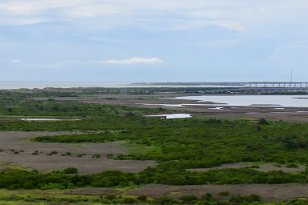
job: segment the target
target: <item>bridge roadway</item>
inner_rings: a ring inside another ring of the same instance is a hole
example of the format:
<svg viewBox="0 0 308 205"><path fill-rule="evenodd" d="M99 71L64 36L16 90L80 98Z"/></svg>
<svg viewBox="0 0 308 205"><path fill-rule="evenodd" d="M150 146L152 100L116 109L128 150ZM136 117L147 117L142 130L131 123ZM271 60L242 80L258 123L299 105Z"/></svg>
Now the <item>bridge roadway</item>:
<svg viewBox="0 0 308 205"><path fill-rule="evenodd" d="M285 82L273 81L250 81L252 82L246 81L248 82L212 82L192 83L183 83L181 84L190 85L206 85L217 86L221 86L242 87L261 88L308 88L308 82L291 82L283 81ZM173 84L177 84L179 83L175 83Z"/></svg>
<svg viewBox="0 0 308 205"><path fill-rule="evenodd" d="M254 87L271 87L275 88L279 87L284 88L308 88L308 82L248 82L243 84L245 85L243 86Z"/></svg>
<svg viewBox="0 0 308 205"><path fill-rule="evenodd" d="M308 89L308 82L300 82L274 81L250 81L245 82L167 82L163 83L159 82L155 83L133 83L133 85L146 85L163 86L167 86L165 87L172 86L191 86L189 87L200 86L206 87L208 86L215 87L215 86L219 87L223 86L224 87L234 87L243 88L247 87L254 88L282 88L303 89Z"/></svg>

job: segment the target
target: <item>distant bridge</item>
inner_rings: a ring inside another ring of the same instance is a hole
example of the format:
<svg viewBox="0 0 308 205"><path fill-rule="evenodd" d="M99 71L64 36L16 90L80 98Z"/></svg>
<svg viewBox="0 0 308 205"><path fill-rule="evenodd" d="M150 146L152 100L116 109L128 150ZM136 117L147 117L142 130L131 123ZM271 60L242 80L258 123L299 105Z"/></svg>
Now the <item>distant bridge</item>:
<svg viewBox="0 0 308 205"><path fill-rule="evenodd" d="M192 87L197 86L206 87L208 86L213 87L217 86L218 87L222 87L220 86L226 87L251 88L281 88L304 89L308 89L308 82L293 82L281 81L283 82L275 81L250 81L252 82L246 81L248 82L167 82L147 83L133 83L133 85L138 85L157 86L161 86L166 87L171 86L169 87L176 86L183 86L183 87L187 86Z"/></svg>
<svg viewBox="0 0 308 205"><path fill-rule="evenodd" d="M259 87L267 88L265 87L276 88L308 88L308 82L248 82L243 84L245 84L244 86L260 88Z"/></svg>

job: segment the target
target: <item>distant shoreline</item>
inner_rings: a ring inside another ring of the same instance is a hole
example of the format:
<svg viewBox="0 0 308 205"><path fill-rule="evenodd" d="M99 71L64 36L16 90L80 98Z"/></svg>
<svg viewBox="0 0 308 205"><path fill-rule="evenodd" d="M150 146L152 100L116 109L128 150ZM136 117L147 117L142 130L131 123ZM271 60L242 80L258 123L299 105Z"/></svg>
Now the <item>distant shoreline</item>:
<svg viewBox="0 0 308 205"><path fill-rule="evenodd" d="M33 89L56 88L89 88L93 87L108 88L248 88L252 86L256 88L260 88L264 87L269 88L271 87L276 88L288 88L288 86L294 86L291 88L307 88L308 82L117 82L83 81L0 81L0 90L23 89Z"/></svg>
<svg viewBox="0 0 308 205"><path fill-rule="evenodd" d="M112 82L80 81L0 81L0 90L11 89L33 89L56 88L87 88L92 87L115 88L132 88L136 87L137 88L160 87L241 87L239 86L225 86L217 84L207 83L182 82L176 83L157 83L153 82L145 83L120 82Z"/></svg>

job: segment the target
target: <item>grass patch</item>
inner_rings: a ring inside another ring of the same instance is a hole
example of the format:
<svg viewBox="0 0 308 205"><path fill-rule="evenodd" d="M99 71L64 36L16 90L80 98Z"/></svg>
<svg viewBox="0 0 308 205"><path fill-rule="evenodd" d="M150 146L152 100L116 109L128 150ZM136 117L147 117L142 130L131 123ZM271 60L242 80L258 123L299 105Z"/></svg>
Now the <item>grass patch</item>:
<svg viewBox="0 0 308 205"><path fill-rule="evenodd" d="M145 156L151 154L161 154L162 152L162 150L160 146L153 145L149 145L139 144L131 143L123 141L121 142L119 142L127 148L130 155L135 156Z"/></svg>

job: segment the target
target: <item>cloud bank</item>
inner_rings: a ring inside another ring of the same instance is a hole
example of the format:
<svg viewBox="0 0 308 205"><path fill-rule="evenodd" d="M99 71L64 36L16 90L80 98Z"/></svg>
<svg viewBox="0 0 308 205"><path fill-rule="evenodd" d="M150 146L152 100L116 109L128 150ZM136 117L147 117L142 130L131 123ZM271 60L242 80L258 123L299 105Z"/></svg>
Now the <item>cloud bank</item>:
<svg viewBox="0 0 308 205"><path fill-rule="evenodd" d="M78 79L117 80L160 80L181 81L196 80L200 81L229 80L273 80L277 79L288 80L290 67L294 67L294 76L304 80L308 74L308 63L306 55L308 48L308 0L165 0L0 0L0 79L33 79L37 80L48 79L56 80L60 78L73 80ZM133 65L147 68L136 70ZM120 69L108 69L117 67Z"/></svg>
<svg viewBox="0 0 308 205"><path fill-rule="evenodd" d="M47 22L65 22L74 23L82 21L90 21L95 24L106 27L133 26L137 27L166 29L170 28L191 29L202 26L215 26L240 32L241 31L248 30L280 24L288 24L292 22L296 22L304 25L308 24L305 18L308 7L308 2L305 0L256 0L252 1L242 0L193 0L189 1L183 0L109 0L102 1L98 0L5 0L1 0L0 5L0 24L7 25L20 25L37 24Z"/></svg>
<svg viewBox="0 0 308 205"><path fill-rule="evenodd" d="M145 58L139 57L134 57L132 58L126 59L114 60L116 59L111 59L103 61L99 61L98 63L114 65L134 65L138 64L145 65L152 65L164 63L163 62L160 58L156 57Z"/></svg>

